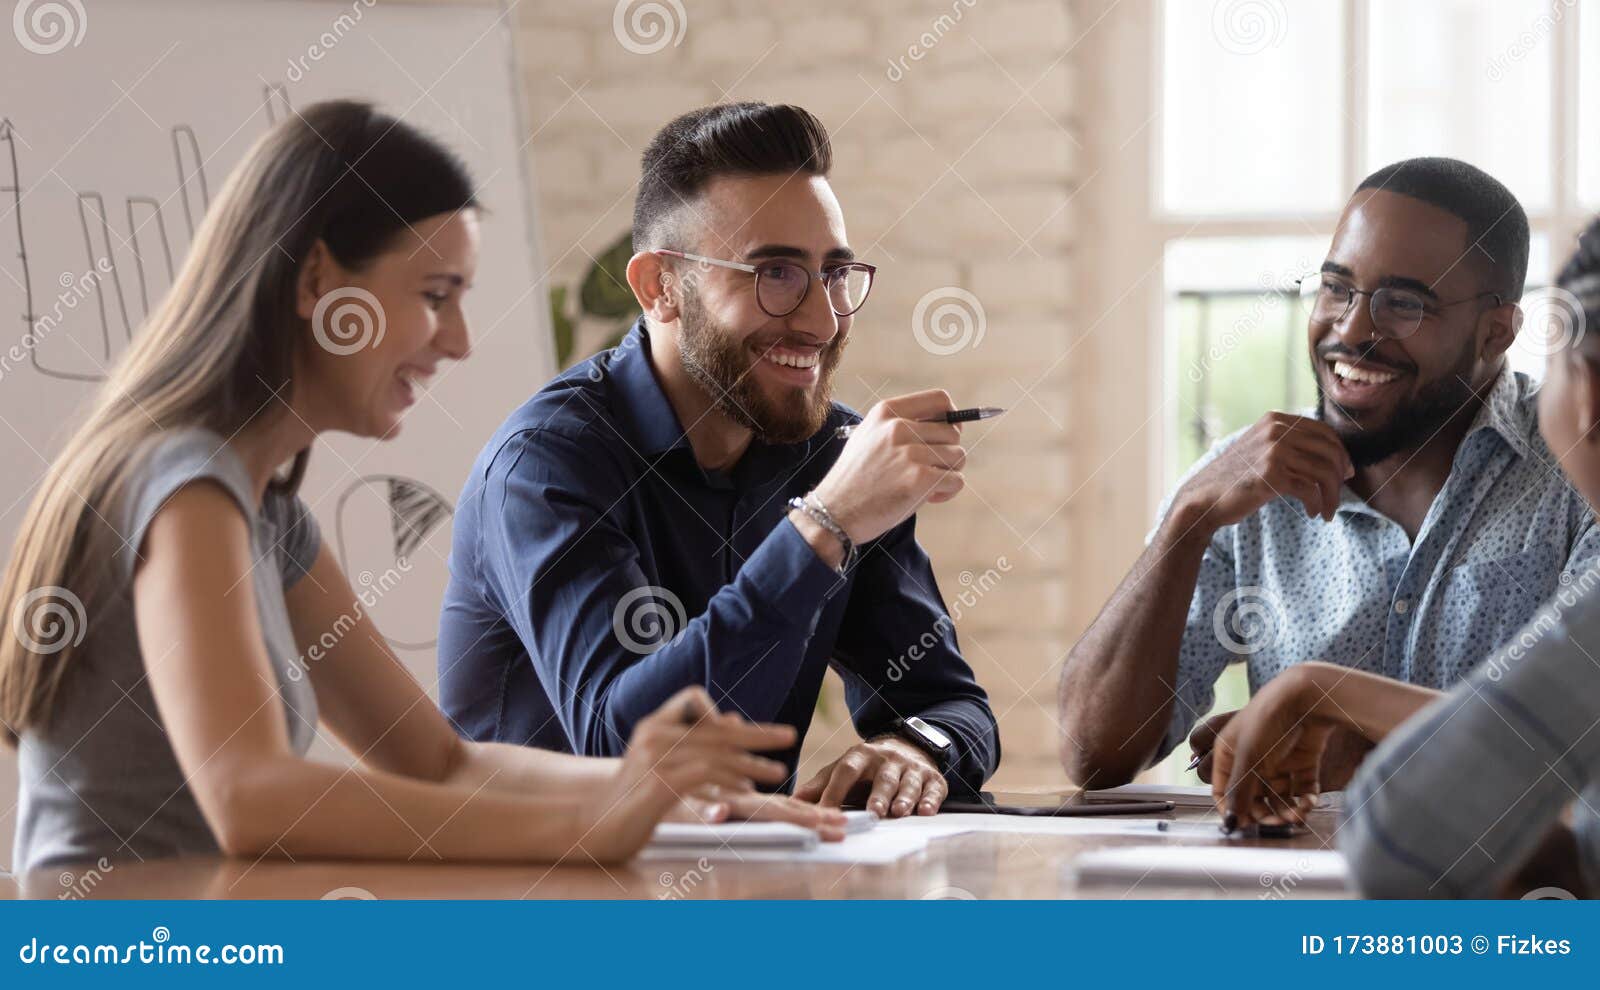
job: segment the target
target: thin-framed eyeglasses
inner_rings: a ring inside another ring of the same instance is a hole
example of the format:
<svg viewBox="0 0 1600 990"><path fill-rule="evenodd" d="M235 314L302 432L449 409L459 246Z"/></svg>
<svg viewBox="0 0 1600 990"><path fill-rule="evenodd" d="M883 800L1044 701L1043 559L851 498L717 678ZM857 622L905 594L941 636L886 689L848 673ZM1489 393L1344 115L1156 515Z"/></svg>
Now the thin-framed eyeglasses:
<svg viewBox="0 0 1600 990"><path fill-rule="evenodd" d="M1331 273L1320 272L1307 275L1296 282L1301 303L1309 310L1311 322L1318 325L1335 325L1348 317L1358 296L1367 296L1372 322L1379 336L1402 340L1413 335L1426 317L1441 310L1488 296L1494 298L1496 307L1505 301L1499 292L1487 291L1449 302L1436 302L1417 290L1401 287L1383 287L1370 291L1358 289Z"/></svg>

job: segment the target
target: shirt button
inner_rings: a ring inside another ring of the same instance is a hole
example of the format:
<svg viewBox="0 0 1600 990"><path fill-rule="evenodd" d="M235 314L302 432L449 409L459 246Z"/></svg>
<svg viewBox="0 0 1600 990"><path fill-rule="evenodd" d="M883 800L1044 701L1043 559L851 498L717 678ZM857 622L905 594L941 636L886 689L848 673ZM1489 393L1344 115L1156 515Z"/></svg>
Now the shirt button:
<svg viewBox="0 0 1600 990"><path fill-rule="evenodd" d="M1409 606L1408 599L1402 598L1395 601L1394 606L1394 611L1398 614L1405 614L1408 610Z"/></svg>

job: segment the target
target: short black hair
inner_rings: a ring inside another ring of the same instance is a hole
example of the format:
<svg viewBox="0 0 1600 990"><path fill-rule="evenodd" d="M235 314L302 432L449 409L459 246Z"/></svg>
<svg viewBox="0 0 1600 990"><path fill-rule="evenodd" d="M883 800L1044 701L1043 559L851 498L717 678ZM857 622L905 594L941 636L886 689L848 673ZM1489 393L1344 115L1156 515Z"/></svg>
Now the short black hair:
<svg viewBox="0 0 1600 990"><path fill-rule="evenodd" d="M1531 229L1523 206L1503 183L1471 164L1447 157L1420 157L1400 161L1377 170L1360 183L1357 190L1378 189L1408 196L1441 208L1466 222L1471 255L1481 260L1491 272L1495 285L1493 289L1510 302L1521 298L1527 273Z"/></svg>
<svg viewBox="0 0 1600 990"><path fill-rule="evenodd" d="M791 105L772 105L760 102L738 102L712 105L685 113L668 123L654 136L642 156L640 181L633 216L632 236L634 251L686 247L670 243L678 213L700 193L712 178L723 175L756 175L792 173L827 175L832 165L831 141L821 121L805 109Z"/></svg>

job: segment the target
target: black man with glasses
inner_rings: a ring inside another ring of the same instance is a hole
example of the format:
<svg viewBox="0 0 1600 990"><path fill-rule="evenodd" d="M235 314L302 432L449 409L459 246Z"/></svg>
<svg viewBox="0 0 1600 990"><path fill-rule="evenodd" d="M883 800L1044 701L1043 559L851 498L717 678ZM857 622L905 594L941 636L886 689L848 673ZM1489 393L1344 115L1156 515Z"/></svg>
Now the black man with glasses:
<svg viewBox="0 0 1600 990"><path fill-rule="evenodd" d="M722 793L686 796L691 803L723 805L729 815L808 822L823 809L858 802L886 817L934 813L950 793L971 797L999 764L998 731L987 697L960 652L955 631L914 530L916 509L957 496L965 457L957 424L924 422L955 408L946 392L935 390L883 400L861 417L831 399L831 382L876 270L853 256L829 181L831 149L821 122L799 107L744 103L711 106L676 119L656 136L644 155L627 277L643 314L621 343L556 377L510 417L480 453L458 504L438 648L442 707L470 737L595 756L620 755L638 721L685 685L703 685L725 716L794 725L803 741L829 665L841 675L859 742L809 780L796 781L800 742L785 754L793 796ZM834 431L860 423L846 441Z"/></svg>
<svg viewBox="0 0 1600 990"><path fill-rule="evenodd" d="M1599 563L1600 537L1584 500L1565 481L1537 429L1534 382L1507 367L1506 353L1523 322L1521 301L1530 243L1526 214L1506 187L1468 163L1424 157L1390 165L1365 179L1341 214L1324 264L1298 283L1319 405L1304 415L1275 411L1220 442L1189 471L1166 501L1142 556L1071 652L1063 669L1060 692L1063 765L1074 780L1102 785L1125 783L1189 737L1202 778L1209 777L1209 748L1231 712L1208 718L1217 678L1230 662L1246 663L1251 692L1295 663L1322 660L1431 688L1448 689L1525 624L1557 588ZM1347 733L1308 744L1310 762L1290 779L1272 782L1278 800L1305 805L1316 791L1342 787L1368 747ZM1548 328L1529 325L1536 341Z"/></svg>

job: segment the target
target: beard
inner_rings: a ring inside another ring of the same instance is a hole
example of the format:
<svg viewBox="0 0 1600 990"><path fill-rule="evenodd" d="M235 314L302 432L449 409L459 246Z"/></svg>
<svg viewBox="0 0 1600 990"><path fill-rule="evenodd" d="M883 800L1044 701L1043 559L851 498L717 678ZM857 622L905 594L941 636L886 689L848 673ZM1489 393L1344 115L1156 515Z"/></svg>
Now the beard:
<svg viewBox="0 0 1600 990"><path fill-rule="evenodd" d="M681 303L679 348L683 366L690 379L707 393L715 409L732 421L752 431L762 441L769 444L794 444L808 439L821 429L831 409L833 377L848 337L839 333L819 354L819 381L812 392L801 386L781 386L773 396L754 378L754 364L764 358L750 353L746 339L733 330L715 322L705 310L694 292L687 293Z"/></svg>
<svg viewBox="0 0 1600 990"><path fill-rule="evenodd" d="M1441 431L1457 415L1474 404L1479 395L1471 385L1473 359L1469 343L1456 367L1436 380L1421 387L1416 394L1397 405L1386 422L1370 427L1359 426L1343 411L1337 424L1330 420L1328 410L1329 403L1316 365L1328 354L1340 353L1356 357L1352 351L1333 348L1313 356L1318 405L1318 418L1333 425L1355 466L1360 467L1376 464L1398 453L1419 449Z"/></svg>

